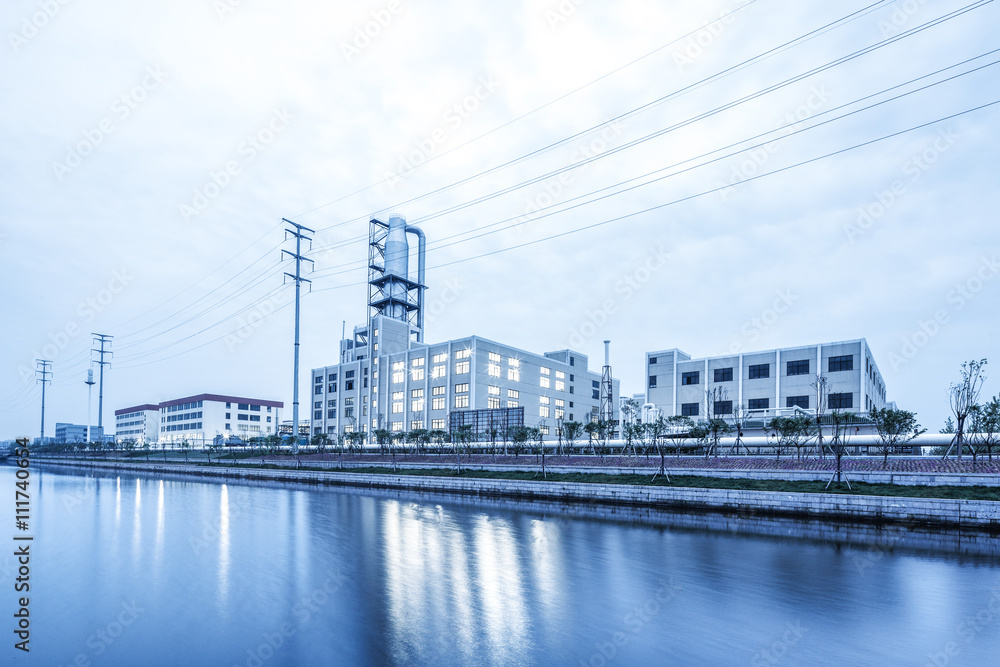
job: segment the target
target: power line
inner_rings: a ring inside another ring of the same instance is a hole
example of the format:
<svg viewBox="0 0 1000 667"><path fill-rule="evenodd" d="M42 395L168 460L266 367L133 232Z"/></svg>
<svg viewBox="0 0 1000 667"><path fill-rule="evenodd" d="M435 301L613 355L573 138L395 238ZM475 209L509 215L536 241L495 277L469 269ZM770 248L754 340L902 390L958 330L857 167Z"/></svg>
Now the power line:
<svg viewBox="0 0 1000 667"><path fill-rule="evenodd" d="M38 359L35 364L41 367L36 369L36 373L42 376L35 381L41 383L42 387L41 415L40 444L44 445L45 406L46 384L51 382L52 371L48 369L52 368L52 361L48 360Z"/></svg>

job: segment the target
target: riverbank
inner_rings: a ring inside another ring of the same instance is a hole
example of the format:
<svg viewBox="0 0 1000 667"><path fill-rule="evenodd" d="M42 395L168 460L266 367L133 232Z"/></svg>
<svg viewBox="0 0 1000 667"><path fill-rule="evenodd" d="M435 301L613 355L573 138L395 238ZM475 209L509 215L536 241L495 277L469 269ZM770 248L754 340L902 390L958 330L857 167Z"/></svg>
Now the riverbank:
<svg viewBox="0 0 1000 667"><path fill-rule="evenodd" d="M601 503L697 512L729 512L880 524L886 523L984 530L1000 533L1000 501L990 500L793 492L612 483L605 481L579 481L497 478L481 476L456 476L452 470L438 474L424 474L360 471L342 471L283 468L121 461L36 460L35 463L89 468L112 469L164 474L178 474L235 479L260 480L374 488L398 489L582 503Z"/></svg>

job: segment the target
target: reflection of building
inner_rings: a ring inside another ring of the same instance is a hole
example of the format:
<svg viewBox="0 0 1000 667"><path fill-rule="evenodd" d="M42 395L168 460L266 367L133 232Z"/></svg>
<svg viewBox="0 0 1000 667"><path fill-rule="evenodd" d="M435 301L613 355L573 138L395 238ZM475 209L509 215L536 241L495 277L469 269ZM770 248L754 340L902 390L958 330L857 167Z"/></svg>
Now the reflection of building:
<svg viewBox="0 0 1000 667"><path fill-rule="evenodd" d="M588 370L588 356L569 349L537 354L475 336L437 343L424 342L424 234L394 215L386 222L371 220L369 246L369 322L354 328L354 336L340 341L340 363L312 370L312 433L338 433L383 428L397 433L419 429L447 429L461 425L520 424L539 427L546 434L554 435L561 421L587 422L598 417L601 407L601 373ZM416 277L410 274L408 234L416 234L418 241ZM610 418L617 419L618 381L611 382Z"/></svg>
<svg viewBox="0 0 1000 667"><path fill-rule="evenodd" d="M243 439L256 436L264 436L276 433L283 403L276 401L211 394L200 394L153 404L148 404L116 410L117 438L122 439L134 439L138 442L155 442L159 441L180 442L184 440L204 442L211 440L217 435L228 436L235 435Z"/></svg>
<svg viewBox="0 0 1000 667"><path fill-rule="evenodd" d="M116 425L115 436L118 441L131 440L137 443L154 443L158 441L159 431L159 406L155 404L146 404L117 410L115 414Z"/></svg>
<svg viewBox="0 0 1000 667"><path fill-rule="evenodd" d="M87 426L68 423L56 423L55 428L55 436L52 442L61 443L73 443L88 442L87 435ZM100 441L102 438L102 429L95 426L91 426L91 441Z"/></svg>
<svg viewBox="0 0 1000 667"><path fill-rule="evenodd" d="M823 392L822 411L840 410L863 413L886 406L885 384L865 339L695 359L676 348L646 353L647 387L645 400L664 416L683 415L702 420L708 415L723 417L731 415L735 406L742 406L755 416L766 417L793 412L797 407L814 413L819 403L820 393L816 388L818 374L826 378L826 388Z"/></svg>

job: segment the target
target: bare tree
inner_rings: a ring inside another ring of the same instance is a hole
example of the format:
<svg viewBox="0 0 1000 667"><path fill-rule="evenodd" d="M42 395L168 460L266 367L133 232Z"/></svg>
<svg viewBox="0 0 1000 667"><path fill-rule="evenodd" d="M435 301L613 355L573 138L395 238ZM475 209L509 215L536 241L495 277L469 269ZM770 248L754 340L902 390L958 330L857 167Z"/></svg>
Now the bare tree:
<svg viewBox="0 0 1000 667"><path fill-rule="evenodd" d="M946 452L943 458L947 458L952 449L957 445L957 459L961 460L965 443L964 438L965 422L974 406L978 404L979 395L986 378L985 369L988 360L984 358L978 361L972 360L963 363L960 372L962 381L950 385L948 391L950 406L956 420L956 432L952 443Z"/></svg>
<svg viewBox="0 0 1000 667"><path fill-rule="evenodd" d="M976 406L974 424L974 438L978 447L986 447L990 462L992 460L992 448L1000 443L1000 396L994 396L990 402ZM975 447L973 451L975 456Z"/></svg>
<svg viewBox="0 0 1000 667"><path fill-rule="evenodd" d="M563 435L567 442L567 454L573 450L575 446L575 442L583 432L583 424L576 421L569 421L567 422L563 422Z"/></svg>
<svg viewBox="0 0 1000 667"><path fill-rule="evenodd" d="M812 419L803 415L791 417L775 417L768 422L767 427L775 432L777 440L776 445L777 452L776 459L780 457L781 449L785 447L796 447L797 457L801 459L801 448L811 435L814 427Z"/></svg>
<svg viewBox="0 0 1000 667"><path fill-rule="evenodd" d="M736 434L736 439L730 451L739 454L740 447L742 443L743 431L750 416L750 412L746 403L741 404L735 404L731 415L733 428ZM749 448L747 452L749 455Z"/></svg>
<svg viewBox="0 0 1000 667"><path fill-rule="evenodd" d="M846 481L849 490L851 488L849 480L847 480L846 475L842 475L842 458L843 452L847 444L849 436L849 429L854 420L854 413L835 410L830 414L830 419L833 430L833 439L831 445L836 461L836 471L831 477L825 488L828 489L835 477L839 487L842 480Z"/></svg>
<svg viewBox="0 0 1000 667"><path fill-rule="evenodd" d="M816 374L814 382L810 385L816 390L816 406L815 415L817 452L820 459L824 459L824 451L822 418L828 404L830 391L829 386L828 379L821 374Z"/></svg>

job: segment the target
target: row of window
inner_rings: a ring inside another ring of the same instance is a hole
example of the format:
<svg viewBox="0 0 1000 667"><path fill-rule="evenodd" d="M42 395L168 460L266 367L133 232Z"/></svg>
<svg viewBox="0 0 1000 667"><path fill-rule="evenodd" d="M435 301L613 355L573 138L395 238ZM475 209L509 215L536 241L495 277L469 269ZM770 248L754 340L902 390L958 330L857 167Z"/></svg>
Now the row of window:
<svg viewBox="0 0 1000 667"><path fill-rule="evenodd" d="M161 432L185 431L202 429L202 422L191 422L189 423L168 425L168 426L161 427Z"/></svg>
<svg viewBox="0 0 1000 667"><path fill-rule="evenodd" d="M200 411L176 415L171 415L166 417L165 421L168 422L187 421L193 419L197 419L202 417L202 412Z"/></svg>
<svg viewBox="0 0 1000 667"><path fill-rule="evenodd" d="M196 401L167 407L162 410L164 412L173 412L184 411L196 408L200 408L203 407L203 401Z"/></svg>
<svg viewBox="0 0 1000 667"><path fill-rule="evenodd" d="M853 409L853 393L847 392L845 393L831 393L828 397L828 409L834 410ZM713 416L729 415L733 413L733 402L729 400L713 401ZM810 396L806 395L786 397L786 408L799 407L805 409L810 408ZM748 399L748 409L752 411L769 409L769 398ZM700 403L682 403L681 408L681 415L692 417L699 416Z"/></svg>
<svg viewBox="0 0 1000 667"><path fill-rule="evenodd" d="M853 358L850 354L845 356L829 357L828 372L853 371ZM786 376L806 375L810 374L810 360L797 360L786 362ZM748 379L765 379L770 377L770 364L758 364L748 366ZM716 383L729 382L733 381L733 367L714 369L713 381ZM682 372L681 379L681 385L695 385L700 384L700 371ZM649 375L649 388L657 388L657 376ZM654 363L655 357L651 357L650 363Z"/></svg>

